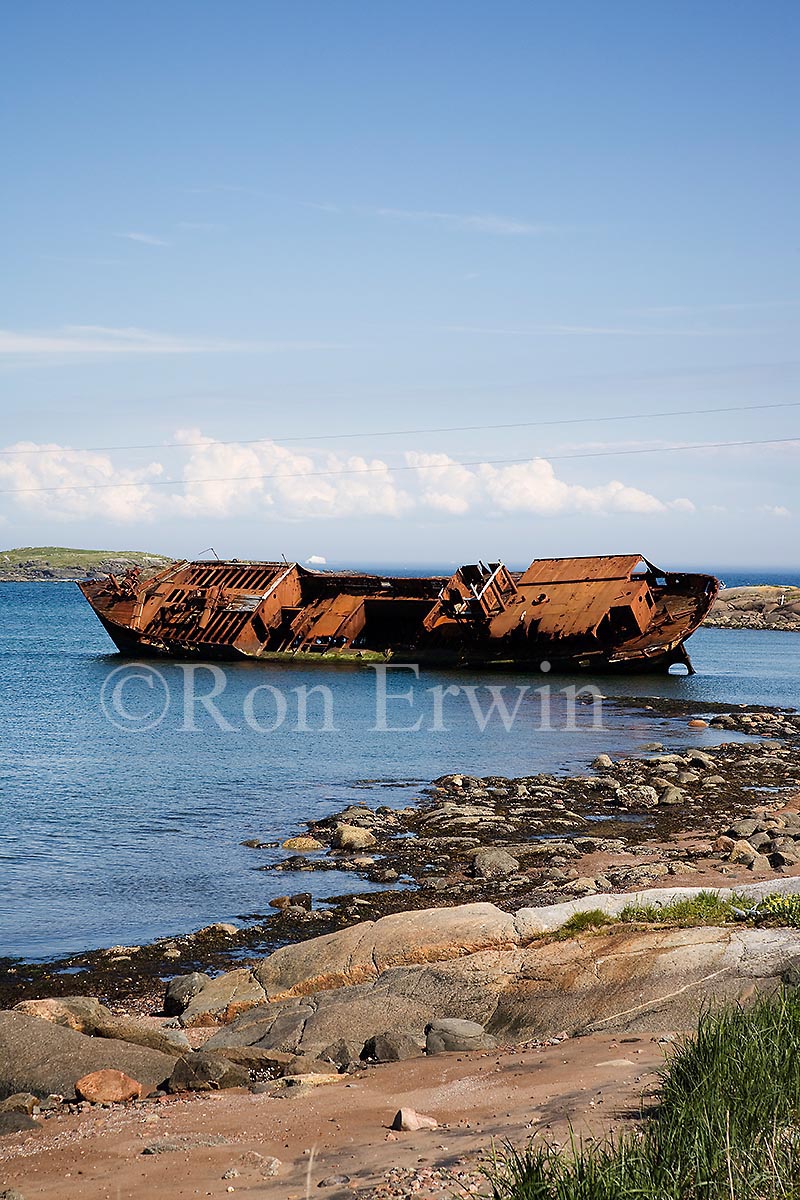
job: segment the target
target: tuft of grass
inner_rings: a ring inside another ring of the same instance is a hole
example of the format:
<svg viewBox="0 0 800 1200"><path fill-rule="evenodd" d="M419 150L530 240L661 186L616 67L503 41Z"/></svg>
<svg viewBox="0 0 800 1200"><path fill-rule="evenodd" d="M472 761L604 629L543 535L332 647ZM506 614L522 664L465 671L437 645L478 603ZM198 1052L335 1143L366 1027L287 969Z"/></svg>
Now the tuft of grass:
<svg viewBox="0 0 800 1200"><path fill-rule="evenodd" d="M759 999L749 1008L734 1007L702 1014L696 1035L677 1048L662 1075L659 1105L638 1130L588 1143L573 1139L565 1151L545 1140L521 1150L508 1147L488 1169L492 1200L780 1200L800 1198L800 992L787 992Z"/></svg>
<svg viewBox="0 0 800 1200"><path fill-rule="evenodd" d="M735 918L736 899L723 900L713 891L701 891L697 896L683 900L679 900L662 906L632 903L626 906L620 914L619 920L623 922L652 923L666 923L687 926L723 924Z"/></svg>
<svg viewBox="0 0 800 1200"><path fill-rule="evenodd" d="M575 912L557 931L557 937L566 939L614 924L615 920L597 908L584 911Z"/></svg>

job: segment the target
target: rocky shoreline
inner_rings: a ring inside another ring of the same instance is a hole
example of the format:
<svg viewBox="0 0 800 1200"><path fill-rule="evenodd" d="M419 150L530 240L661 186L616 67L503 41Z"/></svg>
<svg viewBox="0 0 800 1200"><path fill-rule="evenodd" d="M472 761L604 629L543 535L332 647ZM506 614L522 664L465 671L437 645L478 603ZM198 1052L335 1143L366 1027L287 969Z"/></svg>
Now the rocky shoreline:
<svg viewBox="0 0 800 1200"><path fill-rule="evenodd" d="M453 774L439 778L405 808L353 804L320 820L309 820L280 846L252 838L244 843L253 851L253 868L289 877L295 886L271 902L273 914L243 926L219 922L192 933L164 938L142 946L116 946L40 963L5 959L0 976L0 1005L8 1006L25 999L71 995L79 987L130 1011L148 1012L159 998L163 979L179 973L224 971L292 943L399 912L485 900L503 908L556 903L573 896L632 890L681 877L687 881L725 885L731 872L747 868L759 879L790 868L793 849L766 837L768 812L800 790L800 766L791 747L800 735L800 717L790 712L741 708L694 718L683 702L661 700L651 706L677 722L757 738L671 753L656 742L641 757L599 757L591 775L480 779ZM342 870L362 879L371 889L330 898L315 908L309 892L297 886L305 874ZM717 841L745 819L760 819L761 846L752 863L727 861Z"/></svg>
<svg viewBox="0 0 800 1200"><path fill-rule="evenodd" d="M250 929L222 924L145 947L117 947L85 957L79 974L15 963L6 972L0 1024L0 1132L10 1135L0 1152L25 1180L25 1156L43 1154L56 1173L65 1128L76 1138L93 1113L129 1113L143 1125L136 1155L211 1154L220 1136L213 1121L200 1133L159 1135L161 1105L187 1104L194 1097L231 1095L240 1106L303 1099L303 1114L328 1087L382 1088L370 1073L379 1064L403 1063L418 1072L419 1089L383 1101L392 1138L420 1138L441 1127L444 1101L423 1087L444 1061L507 1063L558 1046L565 1062L593 1039L637 1043L656 1030L690 1028L699 1007L800 981L800 716L791 711L744 709L693 717L676 704L675 720L719 733L720 743L671 752L654 743L638 757L598 756L589 776L536 775L515 779L443 775L403 810L355 804L293 832L279 850L249 838L254 860L270 871L350 870L387 890L340 898L318 910L304 891L276 898L274 916ZM293 1144L288 1129L215 1178L257 1177L266 1195L285 1196L288 1179L299 1180L303 1164L280 1157ZM329 1174L314 1181L335 1195L352 1195L349 1176ZM363 1195L395 1195L388 1162L379 1189Z"/></svg>
<svg viewBox="0 0 800 1200"><path fill-rule="evenodd" d="M704 622L705 626L735 629L760 629L800 632L800 588L791 586L760 585L723 588Z"/></svg>

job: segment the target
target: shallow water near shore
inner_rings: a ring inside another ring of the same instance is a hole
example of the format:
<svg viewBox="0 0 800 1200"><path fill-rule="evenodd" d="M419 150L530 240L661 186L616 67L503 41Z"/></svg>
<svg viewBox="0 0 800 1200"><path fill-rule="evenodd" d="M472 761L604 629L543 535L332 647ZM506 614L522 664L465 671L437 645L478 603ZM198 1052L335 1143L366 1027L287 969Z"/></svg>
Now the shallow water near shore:
<svg viewBox="0 0 800 1200"><path fill-rule="evenodd" d="M267 912L269 899L285 891L310 890L316 897L367 889L362 879L344 872L266 873L253 869L264 860L239 844L247 837L276 842L304 829L303 822L354 801L406 806L434 778L450 771L517 776L543 771L573 773L585 770L597 753L638 753L647 742L701 745L721 740L715 731L696 730L645 707L651 697L684 701L699 715L707 704L797 705L800 700L800 635L755 631L701 630L689 644L698 675L585 679L507 674L389 671L384 701L373 669L225 665L224 672L155 661L139 673L119 657L74 584L5 584L0 586L0 954L44 958L117 943L136 943L222 920ZM591 682L607 697L630 701L575 702L567 689ZM506 721L492 704L492 686L506 706ZM298 689L308 688L305 719ZM313 688L328 687L330 700Z"/></svg>

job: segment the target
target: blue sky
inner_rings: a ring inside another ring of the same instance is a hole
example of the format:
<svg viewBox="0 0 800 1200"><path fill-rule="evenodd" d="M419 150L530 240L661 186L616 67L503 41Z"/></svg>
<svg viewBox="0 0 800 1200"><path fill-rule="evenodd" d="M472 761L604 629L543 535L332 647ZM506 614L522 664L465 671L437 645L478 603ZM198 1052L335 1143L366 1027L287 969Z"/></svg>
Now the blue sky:
<svg viewBox="0 0 800 1200"><path fill-rule="evenodd" d="M137 546L190 556L213 544L221 555L425 562L638 549L666 565L796 565L800 482L800 438L798 319L798 7L789 3L416 3L160 3L33 3L7 11L0 55L2 134L0 388L0 543ZM626 453L679 444L771 440L774 444L654 453Z"/></svg>

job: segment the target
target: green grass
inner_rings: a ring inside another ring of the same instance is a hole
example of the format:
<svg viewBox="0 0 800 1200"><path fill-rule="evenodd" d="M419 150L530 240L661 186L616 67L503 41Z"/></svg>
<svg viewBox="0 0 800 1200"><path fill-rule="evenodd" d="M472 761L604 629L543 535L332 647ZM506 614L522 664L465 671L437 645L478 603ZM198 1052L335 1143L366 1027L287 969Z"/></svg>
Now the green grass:
<svg viewBox="0 0 800 1200"><path fill-rule="evenodd" d="M736 1007L702 1015L696 1035L677 1049L663 1072L658 1107L643 1119L642 1128L594 1143L575 1140L565 1151L547 1141L533 1142L524 1150L509 1148L492 1162L488 1174L492 1200L774 1200L800 1197L800 993L790 992L758 999L748 1010Z"/></svg>
<svg viewBox="0 0 800 1200"><path fill-rule="evenodd" d="M730 900L721 899L714 891L702 891L694 897L683 900L678 900L663 906L642 904L634 902L626 906L619 915L619 920L623 922L648 923L669 923L684 926L723 924L734 918L734 908L747 903L738 901L735 897Z"/></svg>
<svg viewBox="0 0 800 1200"><path fill-rule="evenodd" d="M581 934L606 927L615 923L615 919L597 909L575 912L556 932L556 938L565 940Z"/></svg>

